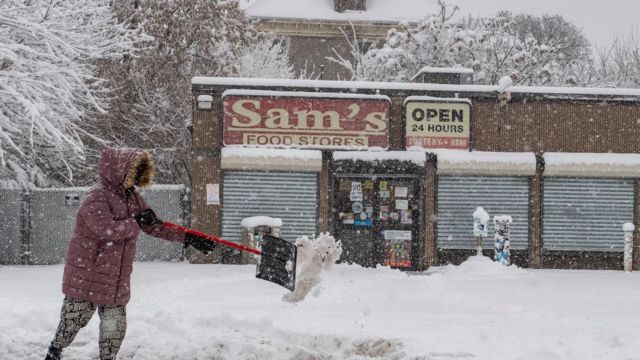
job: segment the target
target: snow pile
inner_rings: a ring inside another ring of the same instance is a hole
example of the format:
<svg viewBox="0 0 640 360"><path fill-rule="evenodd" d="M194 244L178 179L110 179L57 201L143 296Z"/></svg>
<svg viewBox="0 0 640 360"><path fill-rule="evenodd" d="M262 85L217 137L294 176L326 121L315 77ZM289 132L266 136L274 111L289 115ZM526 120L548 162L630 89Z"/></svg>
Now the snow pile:
<svg viewBox="0 0 640 360"><path fill-rule="evenodd" d="M623 226L623 231L626 232L633 232L635 229L635 227L633 223L624 223Z"/></svg>
<svg viewBox="0 0 640 360"><path fill-rule="evenodd" d="M135 263L132 281L132 298L127 307L128 330L118 358L122 360L216 359L253 360L428 360L537 360L546 359L565 360L638 359L640 344L633 336L640 327L640 306L629 306L640 302L640 272L544 270L505 267L481 258L473 257L460 266L433 267L426 273L407 273L383 267L371 268L342 264L323 274L322 295L294 304L281 301L282 288L255 278L255 265L199 265L184 263ZM63 266L0 266L0 359L42 360L58 324L63 295L60 291ZM63 355L65 360L98 359L98 319L96 315Z"/></svg>
<svg viewBox="0 0 640 360"><path fill-rule="evenodd" d="M514 265L508 266L504 266L499 263L493 261L491 258L483 256L470 256L466 261L459 265L448 265L431 269L428 271L448 277L459 279L464 279L511 278L515 276L519 276L523 274L522 269Z"/></svg>
<svg viewBox="0 0 640 360"><path fill-rule="evenodd" d="M339 259L342 253L342 248L341 243L328 233L323 233L318 236L315 242L311 240L306 236L302 236L295 241L298 248L297 255L297 265L298 272L296 278L296 285L294 291L283 296L283 301L290 302L298 302L304 299L313 288L320 283L322 271L329 271Z"/></svg>
<svg viewBox="0 0 640 360"><path fill-rule="evenodd" d="M494 224L502 222L512 223L513 221L512 217L508 215L503 215L499 216L494 216Z"/></svg>
<svg viewBox="0 0 640 360"><path fill-rule="evenodd" d="M241 223L241 227L246 228L255 228L259 226L263 226L276 227L281 228L283 224L282 219L265 216L256 216L252 217L248 217L243 219Z"/></svg>
<svg viewBox="0 0 640 360"><path fill-rule="evenodd" d="M475 218L479 219L481 222L485 224L489 222L490 218L490 215L481 207L477 207L472 216Z"/></svg>

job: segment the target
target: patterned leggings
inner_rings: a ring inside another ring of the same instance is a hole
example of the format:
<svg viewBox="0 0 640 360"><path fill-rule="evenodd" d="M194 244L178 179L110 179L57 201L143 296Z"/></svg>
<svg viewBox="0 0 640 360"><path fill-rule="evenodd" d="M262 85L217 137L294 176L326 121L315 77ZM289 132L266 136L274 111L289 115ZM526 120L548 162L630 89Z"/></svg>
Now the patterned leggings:
<svg viewBox="0 0 640 360"><path fill-rule="evenodd" d="M126 306L120 306L97 305L90 302L72 299L65 297L61 312L61 320L52 343L52 346L63 349L70 345L81 328L86 326L97 308L100 319L99 347L101 360L111 360L115 359L125 335L127 326L126 319Z"/></svg>

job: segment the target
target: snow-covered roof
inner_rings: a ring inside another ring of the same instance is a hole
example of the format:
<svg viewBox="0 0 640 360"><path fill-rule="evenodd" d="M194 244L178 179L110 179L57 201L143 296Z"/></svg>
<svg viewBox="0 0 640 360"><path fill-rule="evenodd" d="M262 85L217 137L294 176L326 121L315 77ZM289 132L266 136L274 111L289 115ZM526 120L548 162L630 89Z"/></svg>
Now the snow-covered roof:
<svg viewBox="0 0 640 360"><path fill-rule="evenodd" d="M194 77L191 84L195 87L212 86L264 88L307 88L312 91L316 89L332 89L355 92L363 90L389 90L422 91L461 93L494 93L498 87L490 85L462 85L419 83L380 82L322 80L278 79L244 78L206 77ZM557 87L512 86L510 89L512 94L520 93L525 94L538 94L548 98L577 99L591 99L599 97L605 97L609 100L630 101L640 101L640 89L614 88Z"/></svg>
<svg viewBox="0 0 640 360"><path fill-rule="evenodd" d="M333 151L333 160L359 160L371 162L374 161L396 160L403 161L408 161L423 166L426 160L426 156L424 152L406 151L370 151Z"/></svg>
<svg viewBox="0 0 640 360"><path fill-rule="evenodd" d="M284 149L266 148L256 148L240 146L229 146L222 148L221 159L221 169L251 170L272 170L295 171L321 171L322 167L322 152L318 150Z"/></svg>
<svg viewBox="0 0 640 360"><path fill-rule="evenodd" d="M532 176L536 171L536 161L535 154L531 152L512 153L506 152L489 152L477 151L471 152L458 150L434 149L410 148L410 150L426 151L437 155L437 172L440 174L462 174Z"/></svg>
<svg viewBox="0 0 640 360"><path fill-rule="evenodd" d="M390 101L390 97L383 95L371 95L363 94L341 93L306 92L298 91L274 91L266 90L244 89L231 89L224 91L223 96L249 96L272 97L294 97L299 98L303 97L324 98L358 99L366 99L385 100Z"/></svg>
<svg viewBox="0 0 640 360"><path fill-rule="evenodd" d="M429 14L438 13L437 3L433 1L417 0L367 0L366 11L349 11L342 13L335 11L334 0L240 0L240 6L249 17L260 18L266 18L320 20L353 21L382 22L398 23L403 21L412 22L417 22Z"/></svg>
<svg viewBox="0 0 640 360"><path fill-rule="evenodd" d="M449 102L466 103L472 105L471 99L465 98L446 98L442 97L424 96L407 96L404 101L404 106L409 102L415 101L416 102Z"/></svg>
<svg viewBox="0 0 640 360"><path fill-rule="evenodd" d="M545 165L544 176L573 176L596 177L610 177L635 178L640 177L640 154L589 153L545 153L543 156Z"/></svg>

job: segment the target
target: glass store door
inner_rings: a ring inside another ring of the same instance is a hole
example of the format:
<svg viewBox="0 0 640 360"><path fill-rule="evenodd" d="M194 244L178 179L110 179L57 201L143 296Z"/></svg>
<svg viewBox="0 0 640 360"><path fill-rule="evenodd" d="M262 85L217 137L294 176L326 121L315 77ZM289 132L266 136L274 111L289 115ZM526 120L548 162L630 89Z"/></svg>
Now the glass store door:
<svg viewBox="0 0 640 360"><path fill-rule="evenodd" d="M415 253L414 244L417 240L420 211L418 182L416 178L395 178L387 176L373 176L369 178L346 177L337 177L334 190L333 220L336 237L343 242L343 250L342 261L371 267L380 264L396 268L410 268L414 266Z"/></svg>

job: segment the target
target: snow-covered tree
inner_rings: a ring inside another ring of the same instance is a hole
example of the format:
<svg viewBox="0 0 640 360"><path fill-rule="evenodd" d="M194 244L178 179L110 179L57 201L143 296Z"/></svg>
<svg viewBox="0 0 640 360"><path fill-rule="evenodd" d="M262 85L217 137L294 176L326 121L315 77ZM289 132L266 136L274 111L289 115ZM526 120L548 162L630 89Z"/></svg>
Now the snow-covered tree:
<svg viewBox="0 0 640 360"><path fill-rule="evenodd" d="M86 155L86 141L102 141L92 133L94 112L106 112L108 105L105 97L106 83L94 75L93 62L98 59L110 58L115 59L132 53L137 42L145 39L137 31L126 28L113 17L107 0L2 0L0 4L0 177L16 179L24 186L31 184L44 185L55 183L73 184L75 172L81 168Z"/></svg>
<svg viewBox="0 0 640 360"><path fill-rule="evenodd" d="M517 72L520 84L541 85L557 85L577 82L573 75L577 66L589 61L589 44L582 33L572 25L558 16L535 17L526 15L513 16L508 12L502 12L493 17L481 18L468 17L455 21L453 17L457 9L449 7L444 0L439 0L440 12L426 17L416 25L402 24L399 29L391 29L384 44L363 54L357 47L357 41L350 39L352 60L341 57L331 59L349 70L354 80L409 81L422 67L464 67L474 69L476 83L494 84L505 75Z"/></svg>
<svg viewBox="0 0 640 360"><path fill-rule="evenodd" d="M209 0L139 0L135 2L124 1L116 2L114 8L120 18L134 18L134 23L155 39L138 57L122 62L104 62L101 67L102 72L116 90L118 101L107 115L102 129L110 141L120 146L140 146L155 151L159 181L177 183L189 181L190 124L191 114L191 77L196 76L228 76L290 78L294 76L285 44L272 35L259 33L254 23L246 17L235 1Z"/></svg>
<svg viewBox="0 0 640 360"><path fill-rule="evenodd" d="M397 81L407 81L423 67L429 64L439 64L436 66L455 66L453 52L457 50L465 51L459 47L460 38L465 35L458 24L450 21L458 8L449 9L444 1L439 1L441 9L439 14L429 15L414 27L405 22L400 24L400 29L393 28L388 31L386 41L382 46L369 48L366 53L359 46L355 32L349 35L345 34L345 38L350 47L350 59L342 57L335 53L337 58L330 57L329 59L345 67L352 75L352 80Z"/></svg>
<svg viewBox="0 0 640 360"><path fill-rule="evenodd" d="M640 35L637 31L633 31L626 37L617 36L613 41L611 45L607 47L598 48L594 69L592 82L599 86L636 88L640 87Z"/></svg>
<svg viewBox="0 0 640 360"><path fill-rule="evenodd" d="M534 17L530 15L513 16L508 12L500 12L496 17L469 19L468 25L479 35L472 51L480 56L475 57L482 60L472 65L478 71L480 82L494 84L504 75L514 72L518 74L518 83L526 85L560 85L576 83L574 67L590 62L590 45L582 33L573 25L567 22L561 16L552 16Z"/></svg>

